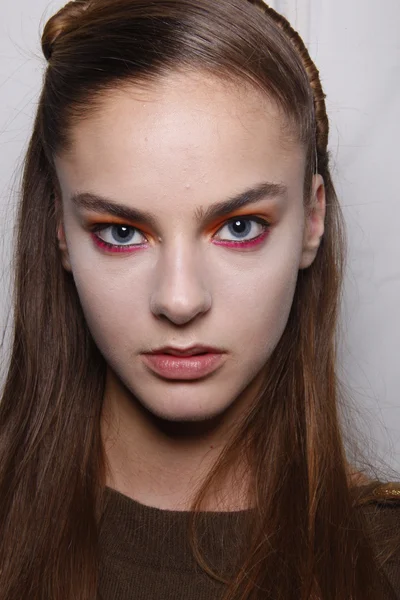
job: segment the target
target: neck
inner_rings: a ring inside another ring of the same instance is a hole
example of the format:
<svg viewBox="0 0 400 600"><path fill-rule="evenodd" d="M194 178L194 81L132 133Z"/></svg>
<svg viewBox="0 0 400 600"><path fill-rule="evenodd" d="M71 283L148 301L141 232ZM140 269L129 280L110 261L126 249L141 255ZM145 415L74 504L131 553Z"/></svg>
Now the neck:
<svg viewBox="0 0 400 600"><path fill-rule="evenodd" d="M108 368L102 415L102 436L107 462L107 472L106 485L146 505L169 510L190 510L195 495L221 453L231 433L233 415L225 415L203 422L173 422L162 420L147 411L114 374L112 370ZM232 511L247 508L244 469L237 466L225 474L224 481L212 486L203 506L205 510L222 511Z"/></svg>

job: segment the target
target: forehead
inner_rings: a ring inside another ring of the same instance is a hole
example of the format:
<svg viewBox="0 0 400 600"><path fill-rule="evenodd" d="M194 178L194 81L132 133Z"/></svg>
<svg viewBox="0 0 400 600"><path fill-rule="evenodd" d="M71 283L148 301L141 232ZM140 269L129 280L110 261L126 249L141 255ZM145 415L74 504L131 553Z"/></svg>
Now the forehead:
<svg viewBox="0 0 400 600"><path fill-rule="evenodd" d="M221 185L228 191L267 179L278 182L301 173L304 168L304 151L294 134L290 135L284 116L278 106L263 93L248 85L237 85L203 73L173 73L147 85L132 84L103 94L91 113L73 127L70 134L71 144L68 151L55 159L62 190L71 191L94 188L90 190L109 195L127 198L134 192L144 199L157 193L157 197L179 198L183 190L190 190L192 197L201 189L201 195L215 196L221 192Z"/></svg>

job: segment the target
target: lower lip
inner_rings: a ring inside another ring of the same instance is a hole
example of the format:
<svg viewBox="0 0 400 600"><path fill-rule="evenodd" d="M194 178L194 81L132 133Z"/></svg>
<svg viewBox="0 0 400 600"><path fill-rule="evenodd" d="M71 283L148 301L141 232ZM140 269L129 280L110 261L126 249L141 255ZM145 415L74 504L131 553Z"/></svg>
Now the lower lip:
<svg viewBox="0 0 400 600"><path fill-rule="evenodd" d="M207 353L202 355L186 356L185 357L167 354L144 354L143 356L146 364L154 371L160 375L168 379L175 379L188 380L200 378L212 373L221 365L224 355L221 353Z"/></svg>

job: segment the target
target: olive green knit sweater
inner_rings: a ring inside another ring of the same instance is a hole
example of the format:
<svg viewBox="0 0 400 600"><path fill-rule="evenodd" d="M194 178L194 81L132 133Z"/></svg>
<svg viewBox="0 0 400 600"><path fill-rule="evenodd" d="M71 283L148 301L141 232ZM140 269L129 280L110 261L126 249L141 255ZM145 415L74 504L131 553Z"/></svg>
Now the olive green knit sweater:
<svg viewBox="0 0 400 600"><path fill-rule="evenodd" d="M224 585L215 581L200 568L193 557L187 535L188 512L163 510L146 506L110 488L106 488L107 503L100 529L101 568L100 572L99 591L101 600L213 600L221 597ZM240 536L246 526L247 510L229 513L202 513L207 515L201 546L209 564L224 573L229 573L237 559ZM400 528L400 496L391 503L377 501L369 510L378 511L389 527ZM382 600L400 599L400 548L395 557L385 568L394 591L389 590Z"/></svg>

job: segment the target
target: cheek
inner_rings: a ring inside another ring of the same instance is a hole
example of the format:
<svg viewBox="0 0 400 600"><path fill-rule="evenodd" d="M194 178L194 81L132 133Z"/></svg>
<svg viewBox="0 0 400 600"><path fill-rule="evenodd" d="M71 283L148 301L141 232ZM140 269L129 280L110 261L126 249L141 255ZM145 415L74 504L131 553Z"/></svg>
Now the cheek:
<svg viewBox="0 0 400 600"><path fill-rule="evenodd" d="M241 327L241 323L246 324L248 331L253 331L256 338L261 331L264 339L266 330L271 334L276 331L282 333L287 321L293 300L298 275L302 252L303 228L298 225L303 223L300 214L282 224L273 231L262 252L238 257L233 268L231 264L222 265L219 271L220 277L214 282L223 292L218 299L225 306L225 310L220 312L228 320L230 315L235 316L237 327Z"/></svg>
<svg viewBox="0 0 400 600"><path fill-rule="evenodd" d="M123 331L134 328L145 307L145 287L137 268L129 265L130 256L125 258L115 257L105 257L96 249L89 235L79 230L71 218L66 230L67 234L69 254L73 277L79 298L88 326L95 340L99 346L121 344Z"/></svg>
<svg viewBox="0 0 400 600"><path fill-rule="evenodd" d="M266 263L263 267L237 274L234 278L225 281L223 291L216 299L215 308L220 320L220 324L226 328L230 327L232 334L237 333L237 342L251 345L255 354L259 352L263 354L268 353L278 342L286 325L292 304L298 275L298 262L293 258L288 257L286 261L278 261L274 264Z"/></svg>
<svg viewBox="0 0 400 600"><path fill-rule="evenodd" d="M133 276L128 277L126 273L118 275L102 272L100 277L94 268L89 271L82 269L75 269L74 278L81 305L90 331L99 349L110 359L130 349L141 329L144 318L148 310L147 289L144 282ZM101 272L100 264L97 270Z"/></svg>
<svg viewBox="0 0 400 600"><path fill-rule="evenodd" d="M295 291L298 273L298 268L293 268L285 272L275 273L273 278L269 282L267 279L262 289L263 301L263 307L259 316L259 323L263 324L260 328L262 331L264 341L260 341L262 348L267 348L269 355L280 340L287 323L292 304Z"/></svg>

